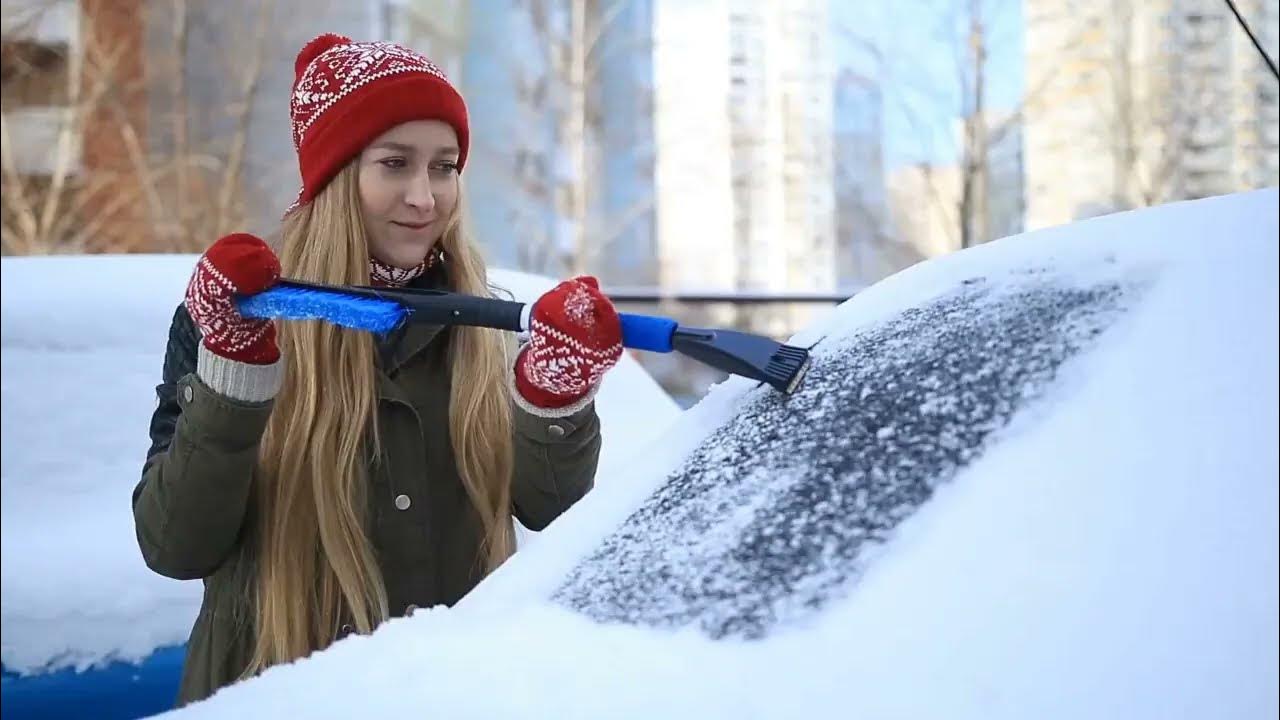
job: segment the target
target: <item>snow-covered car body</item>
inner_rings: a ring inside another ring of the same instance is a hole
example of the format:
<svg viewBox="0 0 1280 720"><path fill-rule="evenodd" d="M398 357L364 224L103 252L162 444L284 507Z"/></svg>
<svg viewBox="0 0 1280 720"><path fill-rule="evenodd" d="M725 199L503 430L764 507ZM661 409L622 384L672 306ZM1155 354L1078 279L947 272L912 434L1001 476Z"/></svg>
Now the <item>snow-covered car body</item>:
<svg viewBox="0 0 1280 720"><path fill-rule="evenodd" d="M1272 717L1277 712L1278 411L1277 192L1273 189L1116 215L1010 238L918 265L866 290L791 340L813 348L813 365L803 386L791 397L737 378L718 386L630 463L603 467L599 486L454 608L430 608L228 689L174 717L737 717L1079 718Z"/></svg>

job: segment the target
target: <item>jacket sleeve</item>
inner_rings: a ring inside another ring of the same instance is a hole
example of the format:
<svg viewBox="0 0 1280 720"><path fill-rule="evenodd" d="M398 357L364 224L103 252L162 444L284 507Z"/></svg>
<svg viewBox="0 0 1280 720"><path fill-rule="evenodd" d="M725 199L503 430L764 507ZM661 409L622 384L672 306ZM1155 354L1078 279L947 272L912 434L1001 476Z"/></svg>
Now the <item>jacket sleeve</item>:
<svg viewBox="0 0 1280 720"><path fill-rule="evenodd" d="M512 492L515 517L530 530L541 530L593 488L601 444L600 422L593 403L567 417L546 418L535 415L515 405L513 409L514 441L514 472Z"/></svg>
<svg viewBox="0 0 1280 720"><path fill-rule="evenodd" d="M210 576L235 549L246 514L260 440L270 414L272 402L239 402L212 390L195 374L200 337L184 307L179 306L171 324L161 383L157 388L158 403L150 424L151 446L132 499L137 539L147 565L160 574L179 579L193 579Z"/></svg>

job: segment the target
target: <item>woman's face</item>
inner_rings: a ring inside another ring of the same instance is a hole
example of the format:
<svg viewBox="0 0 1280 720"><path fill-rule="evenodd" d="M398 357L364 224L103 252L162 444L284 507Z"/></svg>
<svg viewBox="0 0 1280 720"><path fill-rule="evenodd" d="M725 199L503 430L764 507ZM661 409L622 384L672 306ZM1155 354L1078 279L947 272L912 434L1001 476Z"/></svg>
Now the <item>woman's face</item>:
<svg viewBox="0 0 1280 720"><path fill-rule="evenodd" d="M459 151L456 133L450 125L437 120L421 120L404 123L379 136L360 154L358 183L370 252L378 259L393 266L408 269L421 263L444 232L458 202L459 186L457 167Z"/></svg>

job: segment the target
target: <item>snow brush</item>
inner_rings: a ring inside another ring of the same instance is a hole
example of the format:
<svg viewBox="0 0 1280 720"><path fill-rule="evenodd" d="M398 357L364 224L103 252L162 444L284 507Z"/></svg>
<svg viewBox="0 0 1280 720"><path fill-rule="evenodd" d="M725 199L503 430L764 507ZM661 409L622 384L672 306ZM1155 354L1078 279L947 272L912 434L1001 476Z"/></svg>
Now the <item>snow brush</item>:
<svg viewBox="0 0 1280 720"><path fill-rule="evenodd" d="M344 327L384 334L406 323L472 326L519 332L528 331L530 304L436 290L358 286L337 286L286 280L263 292L237 298L238 311L245 317L264 319L323 320ZM764 382L787 394L793 393L803 379L810 362L808 349L778 343L768 338L738 331L684 327L669 318L619 313L624 348L664 353L677 352L725 372Z"/></svg>

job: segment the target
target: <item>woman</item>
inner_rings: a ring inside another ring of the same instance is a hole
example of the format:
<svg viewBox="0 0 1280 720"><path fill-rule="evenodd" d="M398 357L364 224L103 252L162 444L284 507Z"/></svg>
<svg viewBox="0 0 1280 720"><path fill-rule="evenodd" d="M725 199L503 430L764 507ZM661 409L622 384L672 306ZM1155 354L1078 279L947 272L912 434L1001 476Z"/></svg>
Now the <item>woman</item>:
<svg viewBox="0 0 1280 720"><path fill-rule="evenodd" d="M205 580L204 600L188 644L179 704L203 698L227 684L323 648L350 632L368 633L384 620L427 606L454 603L513 552L512 515L534 530L545 526L591 488L601 442L592 398L603 374L619 360L621 335L617 314L590 277L563 282L534 303L529 341L516 354L510 334L475 328L410 327L387 339L318 322L269 322L243 318L234 311L233 294L262 292L282 276L326 283L430 287L487 295L485 265L461 228L459 173L466 162L469 139L465 103L433 63L401 47L325 35L307 43L297 58L290 119L304 187L282 223L279 258L262 240L244 233L221 238L201 257L172 324L147 462L132 499L138 540L148 567L168 577Z"/></svg>

